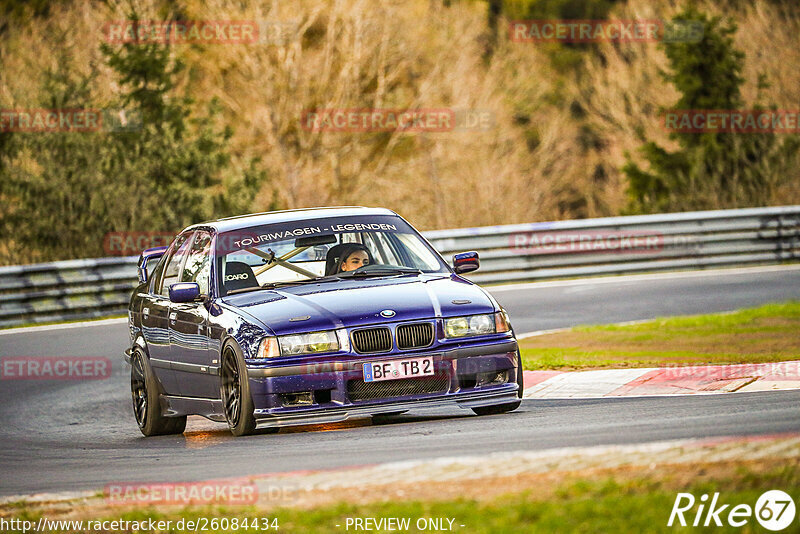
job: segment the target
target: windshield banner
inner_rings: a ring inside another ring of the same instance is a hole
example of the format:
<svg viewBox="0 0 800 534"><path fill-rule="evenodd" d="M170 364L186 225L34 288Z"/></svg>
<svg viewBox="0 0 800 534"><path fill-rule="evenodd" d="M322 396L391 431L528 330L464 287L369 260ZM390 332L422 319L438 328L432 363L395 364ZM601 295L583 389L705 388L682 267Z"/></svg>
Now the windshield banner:
<svg viewBox="0 0 800 534"><path fill-rule="evenodd" d="M218 256L224 255L254 247L259 247L265 244L307 237L321 236L353 232L410 232L409 226L402 220L394 215L380 216L342 217L287 222L248 228L221 233L217 239L216 251Z"/></svg>

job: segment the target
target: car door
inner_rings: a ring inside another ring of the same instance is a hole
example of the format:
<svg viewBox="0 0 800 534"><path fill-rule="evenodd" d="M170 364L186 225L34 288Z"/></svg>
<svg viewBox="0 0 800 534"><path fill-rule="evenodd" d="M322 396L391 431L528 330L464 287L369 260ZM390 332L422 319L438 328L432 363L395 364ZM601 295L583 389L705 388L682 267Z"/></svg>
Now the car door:
<svg viewBox="0 0 800 534"><path fill-rule="evenodd" d="M177 282L177 275L188 250L191 232L178 236L157 267L154 273L150 294L142 306L142 318L143 334L147 343L151 366L167 395L179 395L179 390L175 374L172 370L170 348L169 323L170 303L168 295L168 284Z"/></svg>
<svg viewBox="0 0 800 534"><path fill-rule="evenodd" d="M215 398L219 396L219 381L217 375L218 364L213 361L208 346L208 311L204 301L183 303L171 303L169 318L170 352L172 365L181 395L188 397ZM201 295L208 297L211 265L211 245L212 237L209 231L199 230L193 235L180 276L180 282L196 282L200 287Z"/></svg>

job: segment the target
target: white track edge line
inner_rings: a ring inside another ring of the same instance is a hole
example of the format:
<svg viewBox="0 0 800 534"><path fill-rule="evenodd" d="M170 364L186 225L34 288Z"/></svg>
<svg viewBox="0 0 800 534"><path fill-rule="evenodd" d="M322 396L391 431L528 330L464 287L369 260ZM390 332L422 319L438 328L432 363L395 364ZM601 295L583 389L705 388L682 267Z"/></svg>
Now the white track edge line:
<svg viewBox="0 0 800 534"><path fill-rule="evenodd" d="M800 270L800 264L791 264L789 265L778 265L732 268L707 269L688 271L680 271L657 273L646 273L623 275L614 275L590 277L584 277L566 280L558 280L534 282L526 282L483 287L490 292L498 292L514 290L559 287L581 285L620 283L631 281L688 278L770 272L791 271Z"/></svg>
<svg viewBox="0 0 800 534"><path fill-rule="evenodd" d="M61 323L49 325L30 326L4 329L0 329L0 336L5 335L33 332L47 331L74 328L97 326L126 323L128 320L127 316L118 318L102 319L70 323Z"/></svg>

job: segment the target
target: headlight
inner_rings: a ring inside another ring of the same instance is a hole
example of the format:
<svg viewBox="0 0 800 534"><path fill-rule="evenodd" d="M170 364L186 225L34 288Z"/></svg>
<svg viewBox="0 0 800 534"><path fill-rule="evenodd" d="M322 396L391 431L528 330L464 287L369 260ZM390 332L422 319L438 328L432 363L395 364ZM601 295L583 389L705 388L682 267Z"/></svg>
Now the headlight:
<svg viewBox="0 0 800 534"><path fill-rule="evenodd" d="M279 342L282 356L317 353L332 352L339 350L339 342L335 331L331 330L284 336L277 337Z"/></svg>
<svg viewBox="0 0 800 534"><path fill-rule="evenodd" d="M491 314L487 314L450 318L444 320L445 337L450 338L454 338L470 336L476 336L497 333L502 333L510 331L510 325L507 317L504 311Z"/></svg>
<svg viewBox="0 0 800 534"><path fill-rule="evenodd" d="M341 350L350 351L349 340L345 329L322 331L275 337L266 337L260 341L256 358L267 358L330 352Z"/></svg>

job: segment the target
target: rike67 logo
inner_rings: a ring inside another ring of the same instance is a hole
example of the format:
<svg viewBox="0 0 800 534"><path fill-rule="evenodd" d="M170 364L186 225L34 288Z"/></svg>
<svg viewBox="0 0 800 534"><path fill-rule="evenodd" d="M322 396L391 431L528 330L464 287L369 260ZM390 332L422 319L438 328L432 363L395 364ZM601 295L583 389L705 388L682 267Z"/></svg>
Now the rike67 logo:
<svg viewBox="0 0 800 534"><path fill-rule="evenodd" d="M709 494L703 494L698 500L692 493L678 493L668 520L667 526L720 526L743 527L749 523L753 517L764 528L771 531L781 531L792 525L796 515L796 509L795 504L791 496L780 490L769 490L762 494L757 500L754 507L744 503L733 505L729 503L723 503L718 492L713 494L709 500Z"/></svg>

